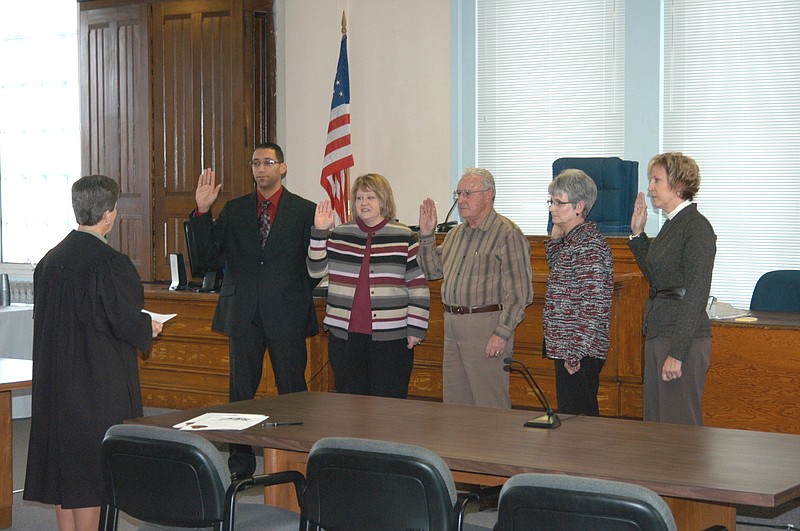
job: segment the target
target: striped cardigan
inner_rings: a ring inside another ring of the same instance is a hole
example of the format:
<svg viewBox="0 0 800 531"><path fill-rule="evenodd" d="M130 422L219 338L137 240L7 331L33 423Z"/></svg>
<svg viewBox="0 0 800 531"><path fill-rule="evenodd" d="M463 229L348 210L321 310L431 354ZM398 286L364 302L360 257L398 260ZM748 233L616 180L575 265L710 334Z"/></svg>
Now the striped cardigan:
<svg viewBox="0 0 800 531"><path fill-rule="evenodd" d="M390 222L372 235L369 278L372 316L372 338L375 342L403 339L411 336L423 339L427 333L430 303L428 283L417 262L418 241L408 227L398 223ZM353 221L338 226L332 232L312 228L307 260L308 273L314 278L329 276L326 316L323 322L325 329L338 338L347 339L349 323L353 300L367 241L367 234Z"/></svg>

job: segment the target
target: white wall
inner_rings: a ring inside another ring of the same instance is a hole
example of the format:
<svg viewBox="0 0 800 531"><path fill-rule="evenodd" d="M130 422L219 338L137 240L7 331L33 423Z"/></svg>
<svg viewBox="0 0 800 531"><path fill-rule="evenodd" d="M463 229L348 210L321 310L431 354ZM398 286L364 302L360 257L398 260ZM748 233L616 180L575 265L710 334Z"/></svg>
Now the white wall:
<svg viewBox="0 0 800 531"><path fill-rule="evenodd" d="M431 196L443 206L442 219L449 205L450 181L450 0L278 0L276 4L278 56L278 140L285 150L289 168L286 184L289 189L316 202L326 196L319 183L334 79L341 36L341 13L346 10L351 90L351 128L355 166L351 171L351 179L368 172L382 173L392 184L400 221L410 225L418 224L418 206L425 197Z"/></svg>

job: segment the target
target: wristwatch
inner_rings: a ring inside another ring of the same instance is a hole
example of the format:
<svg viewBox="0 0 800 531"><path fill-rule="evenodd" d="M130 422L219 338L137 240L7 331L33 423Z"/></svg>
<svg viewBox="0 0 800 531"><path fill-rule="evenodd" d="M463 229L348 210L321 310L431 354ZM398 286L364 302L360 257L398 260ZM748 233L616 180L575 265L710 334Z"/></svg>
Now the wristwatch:
<svg viewBox="0 0 800 531"><path fill-rule="evenodd" d="M637 234L633 234L629 235L629 240L632 240L642 235L644 233L642 232L641 232Z"/></svg>

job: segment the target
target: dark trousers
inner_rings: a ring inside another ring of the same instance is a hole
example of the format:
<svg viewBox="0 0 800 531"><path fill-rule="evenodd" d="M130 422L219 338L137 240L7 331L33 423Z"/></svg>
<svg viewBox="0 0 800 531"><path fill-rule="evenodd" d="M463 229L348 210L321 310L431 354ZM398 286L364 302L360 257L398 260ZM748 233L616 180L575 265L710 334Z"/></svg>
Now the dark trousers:
<svg viewBox="0 0 800 531"><path fill-rule="evenodd" d="M230 377L229 382L229 398L231 402L253 399L261 380L264 355L268 349L278 394L306 391L305 372L307 357L305 338L302 334L292 334L287 331L267 334L258 316L247 325L240 327L236 334L229 338Z"/></svg>
<svg viewBox="0 0 800 531"><path fill-rule="evenodd" d="M665 382L660 378L664 363L671 352L672 340L667 337L658 337L645 340L644 376L644 421L703 426L702 400L705 378L710 366L711 337L693 338L688 356L681 366L682 376L675 380Z"/></svg>
<svg viewBox="0 0 800 531"><path fill-rule="evenodd" d="M387 341L373 341L371 335L349 333L347 341L329 334L329 357L334 373L334 380L337 392L343 393L400 398L407 398L409 381L413 365L414 351L407 348L407 339Z"/></svg>
<svg viewBox="0 0 800 531"><path fill-rule="evenodd" d="M599 376L605 361L592 357L583 357L580 362L580 369L572 375L566 370L564 360L560 359L555 360L556 389L558 412L568 414L595 416L599 416L599 407L597 399L597 394L599 387Z"/></svg>
<svg viewBox="0 0 800 531"><path fill-rule="evenodd" d="M302 333L290 333L283 331L268 334L265 330L264 319L257 313L251 322L239 327L236 334L229 337L229 347L230 372L229 381L229 401L234 402L254 398L261 380L265 350L268 350L278 393L283 394L306 391L305 371L307 360L306 340ZM252 448L247 445L230 444L231 453L240 452L252 453Z"/></svg>

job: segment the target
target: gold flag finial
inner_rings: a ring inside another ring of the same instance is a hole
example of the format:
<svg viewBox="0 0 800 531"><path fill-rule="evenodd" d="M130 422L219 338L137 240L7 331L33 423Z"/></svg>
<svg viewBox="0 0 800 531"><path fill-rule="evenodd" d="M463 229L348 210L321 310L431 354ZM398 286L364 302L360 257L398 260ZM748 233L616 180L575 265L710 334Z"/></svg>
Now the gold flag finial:
<svg viewBox="0 0 800 531"><path fill-rule="evenodd" d="M347 24L345 12L343 10L342 19L342 34L346 35L347 33Z"/></svg>

